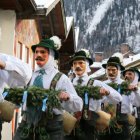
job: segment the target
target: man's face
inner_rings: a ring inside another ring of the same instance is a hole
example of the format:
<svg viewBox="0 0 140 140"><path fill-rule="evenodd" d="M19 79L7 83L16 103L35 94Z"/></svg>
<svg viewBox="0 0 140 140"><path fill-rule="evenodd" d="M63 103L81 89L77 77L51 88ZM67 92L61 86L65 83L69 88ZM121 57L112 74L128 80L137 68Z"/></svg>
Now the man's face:
<svg viewBox="0 0 140 140"><path fill-rule="evenodd" d="M125 80L127 80L131 82L133 82L133 81L135 77L135 73L131 71L126 71L125 74Z"/></svg>
<svg viewBox="0 0 140 140"><path fill-rule="evenodd" d="M39 47L41 46L37 47L36 46L35 53L35 57L36 63L39 67L43 67L47 62L49 58L49 53L48 49L46 49L43 47Z"/></svg>
<svg viewBox="0 0 140 140"><path fill-rule="evenodd" d="M73 63L73 68L76 74L76 75L81 76L83 75L86 69L86 62L83 60L74 60Z"/></svg>
<svg viewBox="0 0 140 140"><path fill-rule="evenodd" d="M118 69L114 66L107 66L107 70L108 78L113 81L115 80L118 74Z"/></svg>

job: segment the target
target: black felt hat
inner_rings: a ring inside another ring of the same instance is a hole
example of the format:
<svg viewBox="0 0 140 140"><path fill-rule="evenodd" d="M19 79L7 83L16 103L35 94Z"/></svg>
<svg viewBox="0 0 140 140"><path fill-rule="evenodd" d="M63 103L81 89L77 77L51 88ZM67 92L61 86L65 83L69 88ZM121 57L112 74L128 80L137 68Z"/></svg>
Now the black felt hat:
<svg viewBox="0 0 140 140"><path fill-rule="evenodd" d="M106 69L107 66L120 66L121 71L125 70L125 69L122 65L119 58L117 57L110 57L106 64L101 65L104 66L102 67Z"/></svg>
<svg viewBox="0 0 140 140"><path fill-rule="evenodd" d="M135 67L131 67L127 69L122 72L123 76L125 76L125 73L128 71L136 72L137 73L139 77L138 81L140 81L140 71Z"/></svg>
<svg viewBox="0 0 140 140"><path fill-rule="evenodd" d="M73 63L74 60L82 60L80 59L84 60L88 60L89 61L89 65L92 65L93 63L93 61L90 57L89 53L86 52L84 48L83 50L81 50L77 52L72 56L71 57L70 63Z"/></svg>

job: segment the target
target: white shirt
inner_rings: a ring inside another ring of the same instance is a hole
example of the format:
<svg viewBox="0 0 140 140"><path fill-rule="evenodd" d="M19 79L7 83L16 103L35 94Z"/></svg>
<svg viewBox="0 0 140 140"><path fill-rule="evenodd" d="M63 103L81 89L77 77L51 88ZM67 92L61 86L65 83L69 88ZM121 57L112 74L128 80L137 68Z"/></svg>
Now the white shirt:
<svg viewBox="0 0 140 140"><path fill-rule="evenodd" d="M4 62L6 65L4 69L0 69L0 101L4 100L3 99L2 93L3 93L4 88L8 86L9 87L26 86L30 79L32 75L32 70L29 65L23 62L19 59L15 57L8 55L0 53L0 60Z"/></svg>
<svg viewBox="0 0 140 140"><path fill-rule="evenodd" d="M61 90L65 91L70 95L70 99L67 101L63 101L62 103L62 107L66 110L70 112L74 112L81 111L82 109L83 104L82 100L77 94L73 86L73 85L68 77L64 74L63 74L58 81L56 85L56 90ZM44 66L44 67L46 74L43 75L43 86L45 89L49 89L50 87L50 85L53 79L56 74L57 72L58 74L58 70L52 66L50 67L49 68ZM38 74L38 73L40 69L41 68L37 68L33 74L30 84L31 85L33 85L34 80ZM56 109L54 110L55 114L61 114L61 111L60 111Z"/></svg>
<svg viewBox="0 0 140 140"><path fill-rule="evenodd" d="M136 104L134 105L139 106L140 104L140 90L135 91L137 92L130 92L132 93L128 96L126 95L122 95L121 109L121 113L132 114L133 110L133 105ZM120 79L122 78L117 78L115 82L115 83L120 84L125 80ZM106 83L111 83L112 81L108 79L109 80L103 81ZM112 102L110 101L109 101L110 103Z"/></svg>
<svg viewBox="0 0 140 140"><path fill-rule="evenodd" d="M115 90L109 86L102 82L98 80L94 80L93 85L93 86L97 86L102 87L108 90L110 93L108 96L103 96L103 99L98 100L94 100L92 97L89 101L89 110L93 111L97 111L101 110L101 102L105 101L110 99L112 102L117 103L121 101L122 99L121 95ZM88 85L87 84L90 78L88 75L86 75L82 76L83 83L82 81L81 87L82 86ZM77 81L79 77L76 76L73 80L73 84L76 85L78 84Z"/></svg>

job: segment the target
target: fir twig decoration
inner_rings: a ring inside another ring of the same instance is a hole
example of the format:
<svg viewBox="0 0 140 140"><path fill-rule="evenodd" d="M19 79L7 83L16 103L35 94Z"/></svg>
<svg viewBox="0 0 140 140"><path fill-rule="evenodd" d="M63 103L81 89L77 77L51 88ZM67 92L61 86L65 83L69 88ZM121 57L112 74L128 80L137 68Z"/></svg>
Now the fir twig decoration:
<svg viewBox="0 0 140 140"><path fill-rule="evenodd" d="M75 88L77 92L80 97L84 98L85 93L87 92L89 97L90 98L94 98L92 99L98 100L102 98L102 97L99 92L100 91L100 87L96 86L89 86L91 87L85 86L75 86Z"/></svg>
<svg viewBox="0 0 140 140"><path fill-rule="evenodd" d="M47 105L48 106L54 108L59 108L61 107L61 103L58 97L58 95L60 92L60 90L56 91L57 90L49 90L37 87L32 86L32 87L27 88L29 89L15 88L6 89L4 90L8 92L8 94L5 99L6 100L10 101L15 104L17 105L21 105L24 91L27 91L28 96L27 97L27 106L41 106L42 104L43 99L48 98Z"/></svg>
<svg viewBox="0 0 140 140"><path fill-rule="evenodd" d="M131 94L131 92L132 91L128 90L128 87L130 83L125 81L124 80L121 84L113 83L108 83L109 86L118 91L118 89L120 90L120 94L124 95L128 95L127 96ZM119 89L119 88L120 88L121 89Z"/></svg>

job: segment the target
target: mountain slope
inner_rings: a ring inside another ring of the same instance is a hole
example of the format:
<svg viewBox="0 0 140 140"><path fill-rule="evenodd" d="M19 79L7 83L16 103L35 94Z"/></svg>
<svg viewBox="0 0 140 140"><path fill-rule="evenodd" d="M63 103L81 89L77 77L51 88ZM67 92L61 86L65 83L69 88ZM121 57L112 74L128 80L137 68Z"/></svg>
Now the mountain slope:
<svg viewBox="0 0 140 140"><path fill-rule="evenodd" d="M80 27L80 32L78 48L78 49L82 48L86 48L89 49L93 55L95 51L103 51L106 57L110 55L115 52L116 49L115 49L117 45L125 42L129 43L132 48L137 53L140 49L140 35L139 37L140 31L140 0L74 0L68 1L70 0L64 0L66 15L70 16L73 15L75 19L75 25Z"/></svg>

